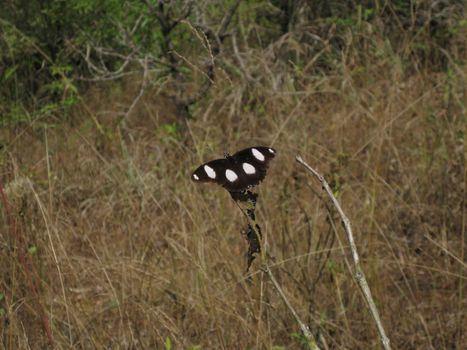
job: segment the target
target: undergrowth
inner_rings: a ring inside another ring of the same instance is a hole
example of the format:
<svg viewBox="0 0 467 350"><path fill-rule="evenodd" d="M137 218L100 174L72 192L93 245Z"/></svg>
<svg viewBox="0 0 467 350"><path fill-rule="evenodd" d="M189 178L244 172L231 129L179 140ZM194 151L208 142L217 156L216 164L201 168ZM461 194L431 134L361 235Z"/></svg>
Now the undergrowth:
<svg viewBox="0 0 467 350"><path fill-rule="evenodd" d="M466 212L465 127L466 123L465 18L457 2L438 10L422 0L408 8L396 1L350 10L322 1L317 8L294 12L293 20L269 24L276 8L269 1L241 4L214 63L215 78L203 97L182 110L173 100L177 89L195 90L206 82L206 75L196 69L210 56L209 49L188 25L176 39L187 62L179 74L139 71L121 80L76 82L66 69L57 72L61 84L55 96L37 95L30 100L2 87L2 127L0 131L1 196L0 276L0 340L4 349L57 348L274 349L308 348L299 328L255 260L251 266L251 279L244 275L247 244L239 232L245 223L241 213L225 191L214 186L195 186L189 178L193 169L204 161L253 145L270 145L279 151L264 182L258 187L261 200L255 208L272 269L288 298L324 349L378 349L378 335L347 263L350 252L338 218L318 185L294 162L297 153L325 175L350 220L371 290L394 349L461 349L465 347L465 236ZM1 77L3 83L17 80L36 65L13 71L10 64ZM2 51L2 63L20 56L16 43L8 56ZM40 75L49 85L55 79L50 70ZM213 19L220 12L214 5L206 16ZM3 26L11 41L18 34ZM18 82L7 86L18 88L28 88ZM36 50L27 44L22 50Z"/></svg>

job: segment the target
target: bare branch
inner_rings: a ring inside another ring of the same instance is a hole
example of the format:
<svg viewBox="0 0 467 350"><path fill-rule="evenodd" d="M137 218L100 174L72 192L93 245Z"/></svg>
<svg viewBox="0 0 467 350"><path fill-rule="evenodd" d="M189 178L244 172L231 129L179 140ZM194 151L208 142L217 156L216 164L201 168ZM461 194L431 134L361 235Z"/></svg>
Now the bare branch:
<svg viewBox="0 0 467 350"><path fill-rule="evenodd" d="M379 333L381 342L385 350L391 350L390 341L386 334L379 315L376 305L374 301L364 273L361 267L358 252L355 243L350 221L343 211L339 203L335 197L329 185L322 175L312 168L297 154L296 160L301 164L318 179L326 192L329 196L338 213L341 218L350 246L354 263L354 275L362 291L370 310L370 312L374 319Z"/></svg>
<svg viewBox="0 0 467 350"><path fill-rule="evenodd" d="M217 32L208 26L194 25L186 19L191 15L195 4L193 0L185 0L183 8L177 10L170 1L162 1L140 0L146 5L148 12L161 34L161 51L162 57L156 57L147 52L134 40L133 36L141 25L143 16L139 16L128 28L120 23L114 23L119 31L119 40L125 49L123 53L117 49L99 47L98 45L88 45L84 53L77 49L85 61L92 77L86 79L96 81L117 79L126 75L126 71L133 67L134 63L145 67L145 75L154 66L161 66L167 70L161 73L165 75L169 74L175 84L184 82L185 78L180 69L185 62L192 68L201 72L204 77L195 91L188 93L183 89L174 89L175 93L162 93L173 100L178 110L188 116L189 107L203 98L214 83L215 73L215 60L221 51L222 39L240 3L238 0L228 9L223 18ZM175 27L182 23L188 24L207 52L208 58L200 65L195 64L176 51L172 39L172 32ZM109 58L115 58L119 65L115 68L108 65Z"/></svg>
<svg viewBox="0 0 467 350"><path fill-rule="evenodd" d="M217 37L222 41L225 36L226 31L237 9L239 5L241 0L237 0L229 9L226 13L222 21L218 31L217 33Z"/></svg>
<svg viewBox="0 0 467 350"><path fill-rule="evenodd" d="M192 11L194 2L191 0L189 1L188 1L185 7L182 11L182 15L176 19L174 21L174 27L179 23L180 23L188 18Z"/></svg>
<svg viewBox="0 0 467 350"><path fill-rule="evenodd" d="M254 80L246 68L246 67L242 58L241 57L238 47L235 33L233 36L232 34L232 45L234 53L235 58L236 58L239 65L244 75L248 81L254 81Z"/></svg>
<svg viewBox="0 0 467 350"><path fill-rule="evenodd" d="M143 78L141 84L140 90L138 94L135 98L123 117L122 119L124 123L125 122L143 95L146 89L148 81L148 74L149 70L148 67L147 60L146 58L143 64Z"/></svg>

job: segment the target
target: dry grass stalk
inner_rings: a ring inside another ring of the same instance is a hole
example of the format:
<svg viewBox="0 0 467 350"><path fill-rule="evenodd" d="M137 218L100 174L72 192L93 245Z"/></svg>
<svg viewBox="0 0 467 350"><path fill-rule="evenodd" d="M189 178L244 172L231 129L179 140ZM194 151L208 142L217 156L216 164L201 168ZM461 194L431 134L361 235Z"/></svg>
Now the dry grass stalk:
<svg viewBox="0 0 467 350"><path fill-rule="evenodd" d="M268 265L292 305L325 349L372 349L382 347L366 313L361 312L364 301L346 268L348 243L343 247L335 232L333 205L324 200L307 184L293 157L298 153L319 166L340 201L344 197L346 214L351 217L360 257L386 329L391 329L391 346L402 349L465 349L466 160L465 115L465 26L449 33L457 41L446 47L446 65L439 65L440 57L432 55L435 42L423 39L433 22L416 11L414 19L426 18L425 30L399 33L395 42L387 34L396 22L363 21L353 28L309 19L309 25L279 38L244 9L251 2L242 2L232 21L238 30L226 33L221 52L214 59L216 41L202 29L214 21L208 16L195 14L196 20L183 19L186 11L177 11L176 21L191 22L190 47L178 47L176 61L193 72L178 90L175 79L158 79L173 67L165 56L132 48L122 52L98 46L81 47L82 59L89 64L88 86L66 122L60 110L46 117L39 113L11 128L0 128L1 178L9 204L9 215L3 210L0 241L0 343L7 349L45 348L51 334L56 348L161 348L170 343L174 349L296 349L303 338L288 308L262 271L255 271L266 283L246 285L243 261L244 247L232 216L235 207L220 192L194 189L186 174L205 152L220 148L231 149L256 143L274 143L284 156L272 170L267 181L274 187L261 197L265 210L259 212L268 248L275 253ZM207 80L210 65L216 72L215 86L190 109L193 119L182 125L183 116L173 99L195 96ZM29 189L24 196L13 189L21 178L30 178L37 197ZM23 42L52 64L41 47L25 38ZM145 56L148 67L147 89L141 90ZM120 62L116 66L100 65L100 56ZM126 115L127 129L118 128L116 116ZM12 236L23 242L10 254ZM323 201L333 215L321 215ZM42 129L49 124L47 138L42 137ZM409 311L401 314L388 311L394 308Z"/></svg>
<svg viewBox="0 0 467 350"><path fill-rule="evenodd" d="M311 350L320 350L312 333L307 325L302 321L289 300L269 267L267 260L267 256L268 256L265 245L262 244L262 236L260 230L260 226L256 223L255 214L251 215L251 210L254 210L256 205L256 196L254 202L249 201L247 202L235 201L239 204L238 206L247 219L249 223L248 227L254 231L260 246L261 266L261 270L268 276L276 290L292 315L299 325L302 332L308 343ZM252 263L250 254L252 254L251 249L252 243L249 242L248 264L247 271Z"/></svg>
<svg viewBox="0 0 467 350"><path fill-rule="evenodd" d="M267 264L262 265L262 269L268 276L273 284L274 287L277 291L291 313L299 325L301 329L303 334L307 339L311 350L318 350L320 349L316 343L314 337L309 328L300 318L283 291Z"/></svg>
<svg viewBox="0 0 467 350"><path fill-rule="evenodd" d="M301 164L319 180L335 207L342 221L349 242L354 264L354 275L362 291L370 309L371 314L374 319L380 336L381 342L385 350L391 350L390 341L386 334L385 330L382 324L376 305L374 301L364 273L362 268L361 268L359 256L352 231L350 221L342 209L339 203L335 197L328 183L323 176L311 167L297 154L296 160Z"/></svg>

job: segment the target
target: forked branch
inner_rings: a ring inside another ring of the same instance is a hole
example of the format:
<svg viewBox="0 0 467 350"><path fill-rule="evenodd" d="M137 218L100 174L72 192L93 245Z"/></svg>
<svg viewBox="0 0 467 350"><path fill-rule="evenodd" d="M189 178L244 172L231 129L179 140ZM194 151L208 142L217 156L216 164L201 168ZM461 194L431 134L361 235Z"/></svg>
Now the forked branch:
<svg viewBox="0 0 467 350"><path fill-rule="evenodd" d="M338 213L341 218L350 246L354 264L354 275L362 291L370 310L370 312L375 322L380 336L381 342L385 350L391 350L390 341L386 334L383 326L376 306L371 293L370 289L363 271L361 267L358 252L355 243L350 222L350 221L343 211L339 203L335 197L329 185L322 175L312 168L297 154L296 160L301 164L318 179L326 192L329 196Z"/></svg>

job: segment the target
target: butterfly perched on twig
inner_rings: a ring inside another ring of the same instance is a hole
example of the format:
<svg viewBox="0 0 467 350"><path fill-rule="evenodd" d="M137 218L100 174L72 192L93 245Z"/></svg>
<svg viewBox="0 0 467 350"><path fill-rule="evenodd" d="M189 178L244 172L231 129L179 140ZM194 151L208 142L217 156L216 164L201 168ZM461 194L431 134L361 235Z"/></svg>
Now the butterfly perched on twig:
<svg viewBox="0 0 467 350"><path fill-rule="evenodd" d="M194 182L211 182L216 183L222 186L230 192L242 192L260 183L265 178L269 162L275 157L276 152L273 148L261 146L257 146L244 149L232 155L226 154L225 158L213 160L199 166L193 173L191 177Z"/></svg>

